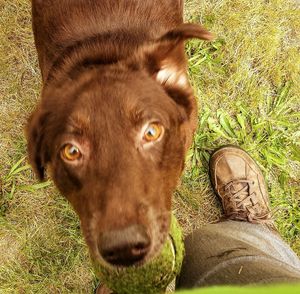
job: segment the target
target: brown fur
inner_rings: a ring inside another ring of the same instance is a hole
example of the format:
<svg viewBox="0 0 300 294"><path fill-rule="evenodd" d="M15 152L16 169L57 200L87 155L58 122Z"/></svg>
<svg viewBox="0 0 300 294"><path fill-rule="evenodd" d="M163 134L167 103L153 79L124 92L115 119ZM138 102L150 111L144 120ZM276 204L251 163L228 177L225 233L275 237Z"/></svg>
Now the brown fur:
<svg viewBox="0 0 300 294"><path fill-rule="evenodd" d="M196 125L197 110L192 91L186 79L186 61L184 53L184 40L192 37L210 39L211 35L198 25L183 24L182 13L182 0L136 0L132 1L90 0L32 0L34 34L43 81L43 88L41 101L29 120L27 130L29 159L39 178L44 179L44 171L47 166L55 183L64 196L70 201L80 218L83 232L93 258L101 259L98 248L100 234L112 230L120 230L134 224L144 225L151 240L151 248L145 260L154 255L163 243L167 235L170 220L171 198L183 168L186 149L190 146ZM149 149L143 149L137 137L144 124L152 120L161 122L165 129L164 137ZM84 155L81 161L69 164L61 159L60 150L65 144L74 142L79 145Z"/></svg>

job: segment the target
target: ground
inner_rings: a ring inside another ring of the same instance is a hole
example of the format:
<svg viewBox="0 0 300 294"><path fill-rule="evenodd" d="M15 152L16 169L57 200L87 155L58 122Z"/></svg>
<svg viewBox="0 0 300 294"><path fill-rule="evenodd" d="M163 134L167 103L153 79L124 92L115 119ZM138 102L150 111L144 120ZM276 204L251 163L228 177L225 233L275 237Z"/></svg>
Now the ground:
<svg viewBox="0 0 300 294"><path fill-rule="evenodd" d="M213 42L192 41L187 44L186 49L189 59L190 78L195 90L200 109L198 130L193 145L186 159L187 166L180 186L175 193L174 210L186 233L207 223L217 220L220 214L220 206L211 188L207 173L207 166L209 155L213 149L223 144L235 144L244 148L256 159L266 178L273 212L279 231L300 257L300 120L300 62L299 37L300 17L299 0L187 0L185 13L186 21L201 23L214 33L216 38ZM0 293L91 293L96 281L80 231L78 219L68 204L59 194L50 182L39 184L27 163L24 126L39 97L40 77L31 29L30 0L0 0L0 205Z"/></svg>

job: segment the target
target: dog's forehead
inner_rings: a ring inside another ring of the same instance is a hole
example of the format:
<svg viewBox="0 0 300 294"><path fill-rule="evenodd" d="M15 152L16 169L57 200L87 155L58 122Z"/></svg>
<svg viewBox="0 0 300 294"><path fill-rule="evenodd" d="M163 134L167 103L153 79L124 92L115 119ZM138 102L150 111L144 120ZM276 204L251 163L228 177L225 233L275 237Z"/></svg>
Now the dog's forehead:
<svg viewBox="0 0 300 294"><path fill-rule="evenodd" d="M91 118L89 113L83 108L80 109L82 110L75 110L71 115L67 121L66 131L72 133L76 133L76 132L81 130L82 131L89 129L91 124Z"/></svg>
<svg viewBox="0 0 300 294"><path fill-rule="evenodd" d="M143 89L139 83L132 81L118 81L114 83L104 84L92 84L90 88L79 95L81 96L77 98L75 104L68 120L68 124L72 127L84 128L87 129L93 127L93 125L104 128L113 128L118 125L131 124L136 124L145 121L155 119L162 121L168 125L170 118L176 116L176 108L175 104L160 87L145 83Z"/></svg>

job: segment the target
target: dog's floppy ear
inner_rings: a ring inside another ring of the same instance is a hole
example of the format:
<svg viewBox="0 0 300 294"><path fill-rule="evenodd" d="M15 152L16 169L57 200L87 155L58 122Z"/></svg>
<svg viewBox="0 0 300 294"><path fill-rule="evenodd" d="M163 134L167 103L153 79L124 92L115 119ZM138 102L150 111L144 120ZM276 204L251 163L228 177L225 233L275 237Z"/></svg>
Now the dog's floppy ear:
<svg viewBox="0 0 300 294"><path fill-rule="evenodd" d="M184 49L184 41L191 38L196 38L206 40L213 40L213 35L201 26L196 24L182 24L155 40L144 49L144 54L147 70L151 77L161 84L170 97L179 105L182 115L182 119L185 123L182 124L182 129L185 130L185 149L187 150L192 142L193 134L197 125L197 104L194 98L192 89L190 86L187 75L187 64Z"/></svg>
<svg viewBox="0 0 300 294"><path fill-rule="evenodd" d="M175 86L183 89L189 85L186 74L186 62L184 54L184 41L191 38L196 38L206 40L213 40L213 35L201 26L196 24L186 24L179 25L179 26L163 35L163 36L154 41L152 45L148 47L147 53L148 57L148 69L155 79L160 83L168 87L171 86Z"/></svg>
<svg viewBox="0 0 300 294"><path fill-rule="evenodd" d="M40 181L44 180L45 175L45 171L46 165L49 160L49 158L46 146L46 137L45 128L49 113L45 112L38 108L30 117L26 128L27 144L27 149L28 153L29 161L32 166L34 171L38 177Z"/></svg>

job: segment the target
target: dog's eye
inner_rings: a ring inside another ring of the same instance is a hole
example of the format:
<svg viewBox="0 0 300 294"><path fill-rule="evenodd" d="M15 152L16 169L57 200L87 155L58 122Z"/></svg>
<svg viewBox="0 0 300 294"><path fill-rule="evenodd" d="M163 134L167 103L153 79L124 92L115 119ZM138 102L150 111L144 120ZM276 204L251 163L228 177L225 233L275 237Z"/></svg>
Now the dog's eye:
<svg viewBox="0 0 300 294"><path fill-rule="evenodd" d="M147 128L145 131L143 139L147 142L152 142L157 140L161 137L163 130L163 126L161 124L157 123L151 123Z"/></svg>
<svg viewBox="0 0 300 294"><path fill-rule="evenodd" d="M74 161L79 159L82 155L78 147L75 146L71 144L67 144L62 148L61 152L61 156L65 159L69 161Z"/></svg>

